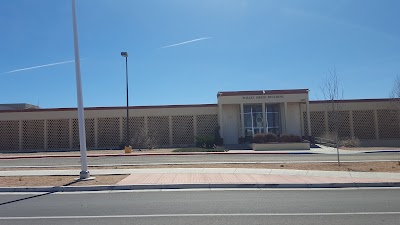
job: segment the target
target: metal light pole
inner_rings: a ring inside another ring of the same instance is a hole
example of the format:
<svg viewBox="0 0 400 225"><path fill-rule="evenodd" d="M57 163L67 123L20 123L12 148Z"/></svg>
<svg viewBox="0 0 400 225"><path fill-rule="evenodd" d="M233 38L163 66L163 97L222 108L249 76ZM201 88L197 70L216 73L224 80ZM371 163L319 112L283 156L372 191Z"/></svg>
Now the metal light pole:
<svg viewBox="0 0 400 225"><path fill-rule="evenodd" d="M84 110L83 106L82 87L81 81L80 64L79 52L78 39L77 29L76 14L76 0L72 0L72 15L73 23L74 45L75 60L76 78L77 91L78 113L79 137L80 142L81 164L80 180L94 179L94 177L90 178L90 174L87 167L86 139L84 119Z"/></svg>
<svg viewBox="0 0 400 225"><path fill-rule="evenodd" d="M128 52L121 52L121 56L125 58L126 66L126 145L124 146L128 147L130 146L130 142L129 139L130 135L129 131L129 98L128 73Z"/></svg>

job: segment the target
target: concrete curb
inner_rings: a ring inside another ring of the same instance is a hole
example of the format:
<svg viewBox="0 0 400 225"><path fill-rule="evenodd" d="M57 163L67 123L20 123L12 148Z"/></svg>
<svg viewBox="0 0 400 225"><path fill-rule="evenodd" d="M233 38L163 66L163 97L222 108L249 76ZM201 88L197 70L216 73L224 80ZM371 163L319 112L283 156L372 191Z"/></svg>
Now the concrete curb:
<svg viewBox="0 0 400 225"><path fill-rule="evenodd" d="M395 153L400 152L400 150L378 150L376 151L366 151L362 153L366 153L371 154L376 153L393 153L393 152Z"/></svg>
<svg viewBox="0 0 400 225"><path fill-rule="evenodd" d="M88 155L86 156L90 158L93 157L122 157L149 156L169 156L202 155L206 155L231 154L235 155L262 154L297 154L302 155L317 154L321 154L323 153L309 152L247 152L230 152L232 153L226 152L194 152L190 153L147 153L119 154L96 154ZM78 158L81 156L79 155L34 155L28 156L30 155L26 155L22 156L4 156L0 157L0 160L15 159L38 158Z"/></svg>
<svg viewBox="0 0 400 225"><path fill-rule="evenodd" d="M400 182L381 182L379 183L323 183L303 184L299 183L287 184L168 184L146 185L110 185L88 186L52 186L22 187L0 187L0 192L47 192L51 193L60 192L70 192L93 191L104 191L127 190L143 190L166 189L228 189L232 188L236 189L245 188L277 188L275 189L284 188L343 188L366 187L400 187Z"/></svg>

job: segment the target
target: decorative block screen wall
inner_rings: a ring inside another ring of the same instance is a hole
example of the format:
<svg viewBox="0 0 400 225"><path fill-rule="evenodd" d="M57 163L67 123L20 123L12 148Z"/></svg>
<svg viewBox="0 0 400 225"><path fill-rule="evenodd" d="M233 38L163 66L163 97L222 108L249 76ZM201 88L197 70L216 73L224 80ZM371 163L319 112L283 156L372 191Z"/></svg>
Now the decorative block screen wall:
<svg viewBox="0 0 400 225"><path fill-rule="evenodd" d="M95 146L95 130L94 126L95 120L94 118L88 118L90 119L85 119L85 124L86 142L87 148L94 148ZM79 149L80 147L79 134L78 119L72 119L72 145L73 149Z"/></svg>
<svg viewBox="0 0 400 225"><path fill-rule="evenodd" d="M313 111L315 112L310 112L310 116L311 130L312 136L317 137L321 137L325 132L325 113L322 111ZM306 112L303 113L304 129L304 134L306 135L308 134L307 117Z"/></svg>
<svg viewBox="0 0 400 225"><path fill-rule="evenodd" d="M218 115L198 115L196 116L197 126L197 132L196 136L201 137L207 136L208 135L212 135L213 137L216 128L218 127Z"/></svg>
<svg viewBox="0 0 400 225"><path fill-rule="evenodd" d="M166 146L170 145L169 140L169 117L167 116L152 116L148 117L148 134L152 136L159 146Z"/></svg>
<svg viewBox="0 0 400 225"><path fill-rule="evenodd" d="M347 138L351 137L350 128L350 120L349 111L338 111L334 112L328 112L328 125L329 133L335 133L335 119L337 122L337 126L339 138Z"/></svg>
<svg viewBox="0 0 400 225"><path fill-rule="evenodd" d="M129 131L130 141L131 145L133 140L134 141L135 138L138 138L138 135L145 135L144 129L145 129L144 117L130 117L129 120ZM123 135L122 137L123 141L121 142L125 143L126 137L126 117L124 117L122 123L122 129Z"/></svg>
<svg viewBox="0 0 400 225"><path fill-rule="evenodd" d="M375 127L373 110L355 110L357 111L353 111L353 118L354 136L360 139L375 139Z"/></svg>
<svg viewBox="0 0 400 225"><path fill-rule="evenodd" d="M18 150L19 148L19 122L20 121L17 120L13 121L0 121L0 150Z"/></svg>
<svg viewBox="0 0 400 225"><path fill-rule="evenodd" d="M172 116L172 121L173 145L190 145L194 144L194 133L193 120L193 116Z"/></svg>
<svg viewBox="0 0 400 225"><path fill-rule="evenodd" d="M48 129L47 127L48 141L48 149L69 149L69 119L59 119L57 120L48 120L47 123Z"/></svg>
<svg viewBox="0 0 400 225"><path fill-rule="evenodd" d="M98 118L98 147L101 148L115 148L119 146L120 144L120 129L119 118Z"/></svg>
<svg viewBox="0 0 400 225"><path fill-rule="evenodd" d="M44 142L44 120L23 120L22 123L23 134L22 135L22 148L30 150L31 149L45 149Z"/></svg>
<svg viewBox="0 0 400 225"><path fill-rule="evenodd" d="M399 115L399 111L393 110L377 110L378 121L379 135L380 139L389 139L400 138L400 126Z"/></svg>

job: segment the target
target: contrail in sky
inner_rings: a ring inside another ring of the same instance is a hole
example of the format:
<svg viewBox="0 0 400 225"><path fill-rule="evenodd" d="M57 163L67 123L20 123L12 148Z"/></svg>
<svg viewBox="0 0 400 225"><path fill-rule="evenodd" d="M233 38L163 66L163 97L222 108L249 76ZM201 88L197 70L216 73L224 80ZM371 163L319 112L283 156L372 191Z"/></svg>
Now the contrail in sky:
<svg viewBox="0 0 400 225"><path fill-rule="evenodd" d="M45 67L53 66L62 64L71 63L75 61L76 60L70 60L68 61L64 61L55 63L47 64L36 66L25 68L14 70L2 73L4 74L13 73L23 71L35 69Z"/></svg>
<svg viewBox="0 0 400 225"><path fill-rule="evenodd" d="M161 47L161 49L173 47L186 44L190 43L204 40L213 38L211 37L202 37L204 38L200 38L187 41L174 44L165 46L163 47Z"/></svg>

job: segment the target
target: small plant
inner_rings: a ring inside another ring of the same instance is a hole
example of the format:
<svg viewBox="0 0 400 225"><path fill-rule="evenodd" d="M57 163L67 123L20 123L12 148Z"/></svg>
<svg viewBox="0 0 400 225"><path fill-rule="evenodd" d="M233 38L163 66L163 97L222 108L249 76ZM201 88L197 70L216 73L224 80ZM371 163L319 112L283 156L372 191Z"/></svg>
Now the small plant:
<svg viewBox="0 0 400 225"><path fill-rule="evenodd" d="M140 149L140 148L153 149L158 147L158 143L159 143L158 139L156 138L159 131L156 131L152 133L149 132L143 128L144 129L140 129L134 132L133 137L130 142L132 146L132 147Z"/></svg>
<svg viewBox="0 0 400 225"><path fill-rule="evenodd" d="M302 142L302 138L300 136L292 134L284 134L279 137L279 142L293 143L294 142Z"/></svg>
<svg viewBox="0 0 400 225"><path fill-rule="evenodd" d="M261 133L257 133L259 134L255 134L253 138L253 143L264 143L277 142L278 140L278 138L276 134L272 133L265 133L267 134Z"/></svg>
<svg viewBox="0 0 400 225"><path fill-rule="evenodd" d="M211 149L216 148L216 142L215 137L211 136L205 136L203 137L196 137L196 146L202 148Z"/></svg>
<svg viewBox="0 0 400 225"><path fill-rule="evenodd" d="M253 138L253 143L266 143L264 142L265 136L264 138L265 134L261 133L257 133L259 134L255 134Z"/></svg>
<svg viewBox="0 0 400 225"><path fill-rule="evenodd" d="M359 147L360 145L360 140L357 138L349 138L345 139L341 141L340 142L340 146L347 147Z"/></svg>
<svg viewBox="0 0 400 225"><path fill-rule="evenodd" d="M278 142L278 138L276 134L272 133L266 133L264 137L264 143L274 142Z"/></svg>

